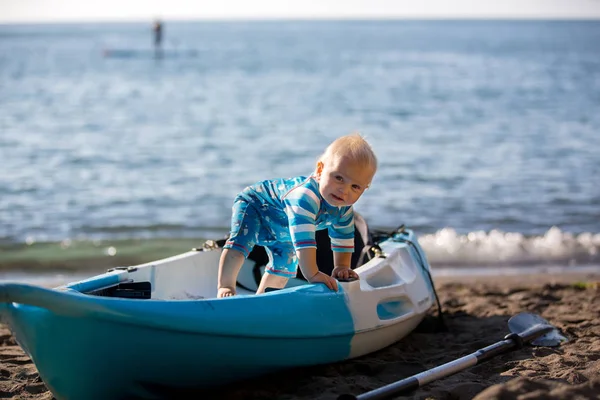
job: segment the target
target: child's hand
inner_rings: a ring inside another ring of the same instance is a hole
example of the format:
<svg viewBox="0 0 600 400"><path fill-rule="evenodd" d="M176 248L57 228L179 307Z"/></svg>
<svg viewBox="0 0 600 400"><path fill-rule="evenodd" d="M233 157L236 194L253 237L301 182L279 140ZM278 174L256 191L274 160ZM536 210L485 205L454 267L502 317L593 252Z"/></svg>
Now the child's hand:
<svg viewBox="0 0 600 400"><path fill-rule="evenodd" d="M338 282L333 278L319 271L319 272L309 279L308 278L308 282L313 283L324 283L329 289L334 291L338 291Z"/></svg>
<svg viewBox="0 0 600 400"><path fill-rule="evenodd" d="M331 276L340 280L348 281L349 280L355 280L359 279L358 275L356 272L351 269L347 267L338 266L333 269Z"/></svg>
<svg viewBox="0 0 600 400"><path fill-rule="evenodd" d="M218 291L217 298L230 297L235 295L236 294L235 289L234 289L227 287L222 287L218 289Z"/></svg>

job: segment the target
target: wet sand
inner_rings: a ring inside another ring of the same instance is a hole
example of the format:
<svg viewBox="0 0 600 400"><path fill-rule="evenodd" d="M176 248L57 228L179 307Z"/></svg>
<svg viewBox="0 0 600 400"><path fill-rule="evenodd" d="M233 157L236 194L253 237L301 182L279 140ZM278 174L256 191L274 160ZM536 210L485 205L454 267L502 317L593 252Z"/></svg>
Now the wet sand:
<svg viewBox="0 0 600 400"><path fill-rule="evenodd" d="M323 400L336 399L340 394L349 393L357 395L461 357L503 339L508 332L507 322L510 317L524 311L537 313L561 330L571 341L555 348L529 346L501 355L449 377L433 382L402 398L451 400L482 399L600 399L600 274L571 274L553 275L543 274L513 277L445 277L436 279L436 284L445 315L448 332L432 332L431 325L435 309L420 328L398 343L373 354L341 363L303 368L275 374L249 382L243 382L216 389L184 394L169 393L168 398L193 398L239 400L246 399L285 399L289 400L312 399ZM54 397L48 392L35 367L18 345L6 326L0 324L0 391L2 398L48 400Z"/></svg>

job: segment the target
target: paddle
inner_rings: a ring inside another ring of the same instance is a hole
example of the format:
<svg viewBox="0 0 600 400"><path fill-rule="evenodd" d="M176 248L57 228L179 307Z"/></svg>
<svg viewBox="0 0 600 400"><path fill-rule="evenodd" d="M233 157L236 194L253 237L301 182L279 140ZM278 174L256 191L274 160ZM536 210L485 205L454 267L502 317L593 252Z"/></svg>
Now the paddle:
<svg viewBox="0 0 600 400"><path fill-rule="evenodd" d="M339 396L337 400L380 400L407 393L435 380L452 375L467 368L492 358L497 355L513 350L522 348L524 344L529 343L539 346L558 346L561 342L566 342L567 338L561 335L558 330L538 315L529 313L520 313L509 320L508 325L511 332L502 340L468 355L442 365L357 396L345 394Z"/></svg>

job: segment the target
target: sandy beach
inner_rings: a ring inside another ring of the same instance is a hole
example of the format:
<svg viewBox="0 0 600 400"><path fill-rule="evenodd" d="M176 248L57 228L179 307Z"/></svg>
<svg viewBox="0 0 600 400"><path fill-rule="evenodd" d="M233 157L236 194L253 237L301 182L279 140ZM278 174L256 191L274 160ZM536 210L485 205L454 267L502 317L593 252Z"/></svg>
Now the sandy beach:
<svg viewBox="0 0 600 400"><path fill-rule="evenodd" d="M357 395L461 357L500 340L509 332L507 322L510 317L524 311L540 314L569 338L569 342L555 348L529 346L499 356L451 376L434 382L402 398L451 400L487 399L600 399L600 274L533 275L513 277L437 278L436 283L449 331L434 333L426 324L403 340L379 352L346 362L298 369L199 393L169 394L168 398L240 399L282 399L293 400L308 399L329 400L345 393ZM20 348L6 326L0 324L0 391L2 398L48 400L54 398L44 384L31 360ZM434 321L433 315L426 322Z"/></svg>

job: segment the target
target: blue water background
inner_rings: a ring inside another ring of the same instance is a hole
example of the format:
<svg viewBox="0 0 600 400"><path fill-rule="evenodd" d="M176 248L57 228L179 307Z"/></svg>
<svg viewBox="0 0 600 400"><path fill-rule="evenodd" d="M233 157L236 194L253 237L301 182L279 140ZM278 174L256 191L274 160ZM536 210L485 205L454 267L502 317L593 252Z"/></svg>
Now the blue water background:
<svg viewBox="0 0 600 400"><path fill-rule="evenodd" d="M357 131L368 137L380 160L380 168L371 187L355 206L374 227L390 229L404 222L418 232L429 247L479 238L489 244L498 231L502 240L532 238L565 247L574 239L584 260L597 260L600 247L600 21L343 21L165 22L164 57L155 58L149 23L26 25L0 25L0 243L14 244L50 241L137 238L210 237L228 230L232 198L245 186L261 179L309 174L319 153L337 136Z"/></svg>

